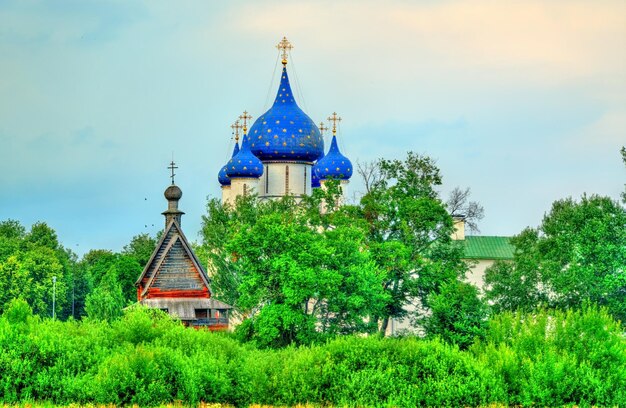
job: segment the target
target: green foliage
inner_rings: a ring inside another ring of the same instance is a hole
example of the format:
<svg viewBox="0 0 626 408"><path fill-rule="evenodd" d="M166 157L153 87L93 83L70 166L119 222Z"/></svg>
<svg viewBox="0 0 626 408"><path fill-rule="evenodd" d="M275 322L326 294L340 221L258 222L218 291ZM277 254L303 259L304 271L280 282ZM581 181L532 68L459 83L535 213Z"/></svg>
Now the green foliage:
<svg viewBox="0 0 626 408"><path fill-rule="evenodd" d="M87 299L90 295L92 313L99 314L95 310L105 310L108 303L109 311L97 317L109 319L119 314L121 307L136 301L136 289L134 284L155 245L154 239L145 234L134 237L120 255L106 250L92 250L85 254L79 263L76 255L62 246L59 242L55 231L44 223L35 223L28 232L17 220L0 221L0 312L2 312L13 299L21 298L31 306L34 314L49 318L52 314L53 289L52 278L56 275L56 316L64 320L71 317L79 320L86 312ZM118 285L122 290L122 301L119 307ZM117 287L112 281L118 282Z"/></svg>
<svg viewBox="0 0 626 408"><path fill-rule="evenodd" d="M92 286L96 288L100 285L103 278L113 270L114 277L119 283L123 293L123 304L129 304L137 301L135 282L141 273L143 269L137 258L128 251L122 254L116 254L110 251L104 250L92 250L85 255L80 263Z"/></svg>
<svg viewBox="0 0 626 408"><path fill-rule="evenodd" d="M122 254L127 255L135 259L142 268L147 264L157 244L156 240L148 234L146 233L134 236L131 240L131 242L123 247Z"/></svg>
<svg viewBox="0 0 626 408"><path fill-rule="evenodd" d="M26 306L16 300L0 319L0 399L7 404L46 401L56 404L104 404L154 406L178 401L192 405L202 402L230 403L239 406L254 404L292 405L308 403L343 406L473 406L495 404L549 406L577 405L620 406L626 404L626 343L619 325L602 309L587 307L582 311L522 313L506 313L493 317L483 339L464 351L435 339L346 336L315 346L260 350L237 342L228 335L186 328L159 311L136 307L127 309L123 317L112 323L88 320L63 322L29 317L16 324L7 315Z"/></svg>
<svg viewBox="0 0 626 408"><path fill-rule="evenodd" d="M478 360L494 370L504 388L506 399L501 401L511 405L561 406L571 404L610 406L626 404L626 343L619 324L610 317L606 310L587 306L579 311L551 311L541 310L531 314L519 312L509 312L494 316L490 321L486 339L474 345L471 350Z"/></svg>
<svg viewBox="0 0 626 408"><path fill-rule="evenodd" d="M122 315L122 309L124 305L124 299L122 289L117 277L119 274L115 266L112 266L106 274L102 278L99 284L87 297L85 303L85 311L90 319L110 321L114 320Z"/></svg>
<svg viewBox="0 0 626 408"><path fill-rule="evenodd" d="M45 247L32 247L25 251L19 251L10 256L0 263L0 310L13 299L20 297L27 301L32 306L34 313L47 316L52 316L53 284L53 276L57 277L56 289L57 311L62 310L66 303L66 297L67 287L63 279L64 275L63 267L57 255L52 249Z"/></svg>
<svg viewBox="0 0 626 408"><path fill-rule="evenodd" d="M364 250L367 224L354 219L349 206L320 213L320 206L336 201L337 183L331 184L331 192L321 192L298 203L290 196L280 200L260 202L246 198L239 199L234 207L220 205L217 201L210 202L208 215L203 218L203 244L199 251L201 258L208 257L217 297L231 304L248 319L238 330L238 335L263 347L281 347L291 343L307 344L335 334L368 333L376 329L374 320L367 317L378 315L386 297L380 286L381 279L369 252Z"/></svg>
<svg viewBox="0 0 626 408"><path fill-rule="evenodd" d="M485 282L490 288L487 292L487 298L494 302L495 310L531 310L541 305L563 308L579 308L586 300L606 307L619 320L626 323L626 210L618 203L607 197L593 196L583 196L579 202L569 199L556 201L538 229L525 230L511 241L516 247L513 263L509 264L499 264L486 271Z"/></svg>
<svg viewBox="0 0 626 408"><path fill-rule="evenodd" d="M56 276L56 316L66 316L69 310L68 293L70 292L72 272L75 266L75 256L60 245L55 232L44 223L35 223L28 232L19 222L12 220L0 221L0 313L13 299L21 298L28 302L32 308L34 313L43 316L51 316L53 299L53 277Z"/></svg>
<svg viewBox="0 0 626 408"><path fill-rule="evenodd" d="M9 304L4 313L4 316L10 324L22 324L27 323L28 319L33 316L32 310L28 303L22 299L18 298L10 301Z"/></svg>
<svg viewBox="0 0 626 408"><path fill-rule="evenodd" d="M475 342L475 338L482 338L485 334L487 324L488 306L479 298L478 289L474 286L465 282L453 281L442 285L440 293L431 295L429 302L431 313L420 319L424 329L429 337L440 337L446 342L458 345L461 349L465 349Z"/></svg>
<svg viewBox="0 0 626 408"><path fill-rule="evenodd" d="M384 273L382 284L389 298L381 315L381 332L385 332L389 319L405 317L407 304L417 302L423 308L428 308L428 295L439 292L442 283L456 279L463 275L467 267L461 260L462 247L450 239L453 228L452 219L434 188L442 183L439 170L430 158L409 152L406 160L380 160L377 165L380 175L370 187L368 192L361 200L360 209L362 216L369 224L367 244L378 269Z"/></svg>
<svg viewBox="0 0 626 408"><path fill-rule="evenodd" d="M487 269L485 274L486 298L491 301L493 310L497 313L508 310L516 310L529 311L548 304L548 292L542 282L542 278L538 266L539 252L537 245L539 234L537 230L527 228L518 235L512 238L510 242L516 249L513 262L503 261L498 261L492 266Z"/></svg>

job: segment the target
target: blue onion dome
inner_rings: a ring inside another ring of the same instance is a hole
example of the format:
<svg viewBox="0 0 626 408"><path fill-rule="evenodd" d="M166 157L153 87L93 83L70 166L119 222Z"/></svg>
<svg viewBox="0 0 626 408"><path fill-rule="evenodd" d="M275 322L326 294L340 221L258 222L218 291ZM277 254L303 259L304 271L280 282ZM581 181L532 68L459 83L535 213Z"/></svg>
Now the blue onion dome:
<svg viewBox="0 0 626 408"><path fill-rule="evenodd" d="M317 188L321 187L321 184L319 179L316 175L315 171L316 170L312 171L311 182L311 187L313 188Z"/></svg>
<svg viewBox="0 0 626 408"><path fill-rule="evenodd" d="M311 184L312 188L317 188L321 187L320 180L318 176L317 175L317 164L324 157L322 154L322 158L318 159L317 163L314 165L313 165L311 173Z"/></svg>
<svg viewBox="0 0 626 408"><path fill-rule="evenodd" d="M321 157L324 151L324 144L323 139L318 128L308 115L301 110L296 103L291 89L285 65L282 72L279 88L273 106L256 120L250 129L250 147L253 154L263 161L296 161L313 162Z"/></svg>
<svg viewBox="0 0 626 408"><path fill-rule="evenodd" d="M336 136L333 135L330 148L328 153L315 164L314 170L320 181L331 178L346 180L350 179L352 175L352 162L340 152L337 143Z"/></svg>
<svg viewBox="0 0 626 408"><path fill-rule="evenodd" d="M231 159L226 166L226 174L230 179L235 178L259 178L263 173L263 164L250 150L250 145L248 137L245 133L244 135L241 148Z"/></svg>
<svg viewBox="0 0 626 408"><path fill-rule="evenodd" d="M222 167L218 174L218 182L223 186L229 186L231 185L231 181L228 175L227 174L227 168L228 164L227 164ZM239 148L239 144L237 140L231 157L231 158L235 156L236 156L240 149Z"/></svg>

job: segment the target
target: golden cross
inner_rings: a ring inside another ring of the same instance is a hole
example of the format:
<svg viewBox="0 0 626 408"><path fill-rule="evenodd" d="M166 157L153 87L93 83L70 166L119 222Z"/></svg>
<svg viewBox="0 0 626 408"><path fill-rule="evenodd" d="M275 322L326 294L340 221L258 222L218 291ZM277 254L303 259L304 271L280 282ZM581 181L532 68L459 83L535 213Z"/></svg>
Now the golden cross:
<svg viewBox="0 0 626 408"><path fill-rule="evenodd" d="M242 127L242 125L240 125L239 120L236 120L232 126L231 124L231 128L233 129L235 135L235 139L237 143L239 139L239 131Z"/></svg>
<svg viewBox="0 0 626 408"><path fill-rule="evenodd" d="M323 136L324 132L329 129L329 128L325 126L323 122L320 122L319 129L322 136Z"/></svg>
<svg viewBox="0 0 626 408"><path fill-rule="evenodd" d="M334 136L336 133L336 128L337 122L339 122L341 121L341 117L339 117L336 113L334 111L332 115L328 117L328 121L333 123L332 131Z"/></svg>
<svg viewBox="0 0 626 408"><path fill-rule="evenodd" d="M277 49L281 50L282 54L282 64L285 65L287 64L287 60L288 54L293 47L291 43L285 38L287 37L283 37L283 38L276 47Z"/></svg>
<svg viewBox="0 0 626 408"><path fill-rule="evenodd" d="M173 160L172 160L170 164L171 165L167 168L171 170L171 176L170 176L172 181L172 185L174 185L174 177L175 175L174 170L178 168L175 164Z"/></svg>
<svg viewBox="0 0 626 408"><path fill-rule="evenodd" d="M252 116L247 113L249 112L245 111L244 111L242 115L239 116L239 119L243 120L243 132L245 136L247 133L247 121L253 118L252 117Z"/></svg>

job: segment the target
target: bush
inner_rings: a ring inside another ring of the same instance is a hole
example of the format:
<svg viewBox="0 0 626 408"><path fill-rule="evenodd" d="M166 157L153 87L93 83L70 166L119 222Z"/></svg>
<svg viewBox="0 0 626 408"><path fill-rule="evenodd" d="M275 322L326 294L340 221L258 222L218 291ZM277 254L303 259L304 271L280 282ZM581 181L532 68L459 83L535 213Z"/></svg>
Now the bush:
<svg viewBox="0 0 626 408"><path fill-rule="evenodd" d="M186 328L159 311L136 308L128 309L120 320L110 323L102 321L52 321L29 316L24 303L15 302L0 319L0 400L7 403L46 401L57 404L92 403L150 406L181 401L190 404L217 402L244 405L257 403L279 405L313 404L348 406L472 406L493 404L557 406L570 404L612 406L626 405L626 342L618 324L602 309L588 307L580 311L542 311L534 314L506 313L492 317L484 337L465 351L436 339L360 337L344 336L316 346L288 347L280 350L260 349L236 341L232 335Z"/></svg>

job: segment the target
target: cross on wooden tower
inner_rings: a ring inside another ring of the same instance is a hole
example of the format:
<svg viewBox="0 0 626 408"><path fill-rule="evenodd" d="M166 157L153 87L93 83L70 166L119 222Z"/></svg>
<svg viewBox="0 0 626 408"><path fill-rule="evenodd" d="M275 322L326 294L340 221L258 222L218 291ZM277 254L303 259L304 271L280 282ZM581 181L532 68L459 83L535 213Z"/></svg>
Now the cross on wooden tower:
<svg viewBox="0 0 626 408"><path fill-rule="evenodd" d="M323 136L324 132L328 130L329 128L325 126L323 122L320 122L319 129L322 136Z"/></svg>
<svg viewBox="0 0 626 408"><path fill-rule="evenodd" d="M336 113L334 111L332 115L328 117L328 121L333 123L332 131L334 136L336 134L336 130L337 122L339 122L341 121L341 117L339 117Z"/></svg>
<svg viewBox="0 0 626 408"><path fill-rule="evenodd" d="M241 116L239 116L239 119L243 120L243 129L244 137L247 133L247 121L253 118L252 117L252 116L248 114L247 110L246 112L245 110Z"/></svg>
<svg viewBox="0 0 626 408"><path fill-rule="evenodd" d="M232 126L231 124L231 127L233 130L236 142L238 142L239 138L239 131L242 127L242 125L240 125L239 120L236 120Z"/></svg>
<svg viewBox="0 0 626 408"><path fill-rule="evenodd" d="M287 60L288 54L293 47L291 43L285 38L287 37L283 37L283 38L276 47L277 49L281 50L282 54L282 64L285 65L287 64Z"/></svg>
<svg viewBox="0 0 626 408"><path fill-rule="evenodd" d="M172 185L174 185L174 179L175 175L174 170L178 168L175 164L173 159L168 167L171 171L171 176Z"/></svg>

